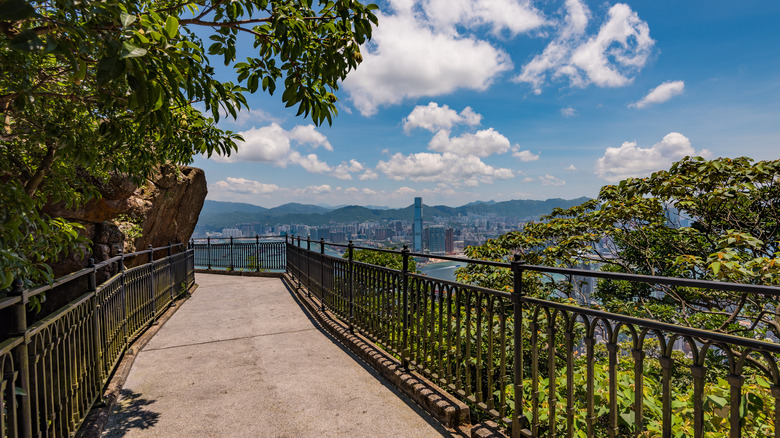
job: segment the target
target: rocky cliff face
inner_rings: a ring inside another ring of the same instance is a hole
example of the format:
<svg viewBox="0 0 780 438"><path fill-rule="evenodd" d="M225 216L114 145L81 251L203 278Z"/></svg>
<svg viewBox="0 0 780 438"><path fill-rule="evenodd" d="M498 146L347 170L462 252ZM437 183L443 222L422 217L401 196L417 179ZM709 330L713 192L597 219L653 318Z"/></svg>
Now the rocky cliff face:
<svg viewBox="0 0 780 438"><path fill-rule="evenodd" d="M48 206L46 214L62 217L83 224L86 229L85 235L93 242L92 248L85 248L97 263L119 254L120 249L126 253L146 249L150 245L157 247L173 243L187 242L193 232L207 193L207 184L203 170L190 167L162 166L150 181L139 188L124 176L115 176L100 187L101 198L90 202L75 211L60 205ZM85 267L85 259L77 255L72 255L53 267L56 277ZM112 273L106 272L97 281L102 281Z"/></svg>

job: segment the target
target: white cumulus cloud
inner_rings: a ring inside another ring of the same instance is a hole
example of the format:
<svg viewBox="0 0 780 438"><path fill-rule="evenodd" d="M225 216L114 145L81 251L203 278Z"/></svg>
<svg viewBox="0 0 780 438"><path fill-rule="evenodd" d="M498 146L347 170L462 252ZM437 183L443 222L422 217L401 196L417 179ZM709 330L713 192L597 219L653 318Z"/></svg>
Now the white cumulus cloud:
<svg viewBox="0 0 780 438"><path fill-rule="evenodd" d="M435 102L430 102L427 106L420 105L416 106L408 116L403 121L403 128L407 133L413 129L420 128L433 132L443 129L450 129L455 125L462 124L473 126L479 125L482 118L483 117L467 106L459 113L445 105L440 106Z"/></svg>
<svg viewBox="0 0 780 438"><path fill-rule="evenodd" d="M305 199L311 199L312 196L330 193L332 190L331 186L326 184L321 185L315 185L309 186L302 188L288 189L289 194L294 197L302 197Z"/></svg>
<svg viewBox="0 0 780 438"><path fill-rule="evenodd" d="M572 86L583 87L592 84L602 87L617 87L626 85L632 81L631 74L644 67L655 43L649 35L649 26L628 5L620 3L613 5L609 10L607 19L601 26L596 35L587 35L586 31L591 15L587 7L582 0L567 0L565 5L566 17L559 26L557 38L549 43L545 50L523 66L521 73L513 79L518 82L529 83L536 94L540 94L546 81L567 78Z"/></svg>
<svg viewBox="0 0 780 438"><path fill-rule="evenodd" d="M541 155L532 153L530 150L519 150L519 147L515 147L512 155L516 158L523 162L529 162L538 160Z"/></svg>
<svg viewBox="0 0 780 438"><path fill-rule="evenodd" d="M214 160L222 162L239 162L243 161L254 162L268 162L277 164L282 166L286 165L288 156L291 150L289 133L276 123L263 127L250 129L239 133L243 138L243 142L237 142L238 150L234 152L229 156L212 156Z"/></svg>
<svg viewBox="0 0 780 438"><path fill-rule="evenodd" d="M363 181L368 180L375 180L378 178L378 174L374 170L368 169L361 175L360 175L359 179Z"/></svg>
<svg viewBox="0 0 780 438"><path fill-rule="evenodd" d="M348 162L343 162L334 168L331 175L339 179L346 180L351 180L352 178L351 173L355 173L360 172L364 170L364 166L356 160L352 159Z"/></svg>
<svg viewBox="0 0 780 438"><path fill-rule="evenodd" d="M378 13L380 25L374 30L371 42L361 48L363 60L359 67L346 78L344 85L351 101L361 114L368 116L374 114L380 106L398 104L405 99L447 94L459 89L486 90L498 75L514 68L507 53L488 42L469 35L461 35L451 30L443 30L434 26L425 17L411 11L411 3L394 2L395 15Z"/></svg>
<svg viewBox="0 0 780 438"><path fill-rule="evenodd" d="M542 185L553 186L562 186L566 184L567 183L563 180L549 174L546 174L540 177L539 178L539 179Z"/></svg>
<svg viewBox="0 0 780 438"><path fill-rule="evenodd" d="M571 107L566 107L561 109L561 115L567 118L577 116L577 111L575 108Z"/></svg>
<svg viewBox="0 0 780 438"><path fill-rule="evenodd" d="M322 146L329 151L333 151L332 146L324 135L316 131L315 126L311 124L304 126L297 126L290 131L289 138L303 144L308 144L314 147Z"/></svg>
<svg viewBox="0 0 780 438"><path fill-rule="evenodd" d="M426 0L422 2L423 11L433 25L438 28L447 28L451 29L458 25L463 25L472 28L486 26L490 28L492 33L496 35L506 32L512 36L535 29L545 24L545 20L541 13L531 4L530 0Z"/></svg>
<svg viewBox="0 0 780 438"><path fill-rule="evenodd" d="M244 141L237 141L238 150L232 153L229 157L221 156L212 156L216 161L229 163L240 162L264 162L271 163L284 167L293 160L292 155L296 153L291 146L293 142L302 145L307 145L315 148L321 146L328 150L332 150L332 147L324 135L316 131L314 125L298 126L289 131L284 129L278 123L274 122L267 126L246 130L238 133L243 137ZM295 161L300 159L299 153L295 158Z"/></svg>
<svg viewBox="0 0 780 438"><path fill-rule="evenodd" d="M650 105L663 103L669 100L673 97L683 93L685 85L683 81L667 81L656 87L652 90L644 97L638 101L629 105L629 107L640 109L644 108Z"/></svg>
<svg viewBox="0 0 780 438"><path fill-rule="evenodd" d="M676 132L672 132L663 137L662 141L646 148L639 147L636 142L625 142L619 147L608 147L602 157L597 160L595 171L598 176L610 182L616 182L631 177L644 177L655 171L669 168L672 163L687 156L700 155L705 157L709 155L709 151L705 149L697 152L692 146L690 140L682 134Z"/></svg>
<svg viewBox="0 0 780 438"><path fill-rule="evenodd" d="M312 194L317 194L326 193L331 191L331 186L326 184L322 184L324 185L313 186L309 186L303 189Z"/></svg>
<svg viewBox="0 0 780 438"><path fill-rule="evenodd" d="M289 160L291 163L299 165L309 172L321 174L322 173L329 172L333 169L328 164L320 160L319 159L316 154L310 153L312 154L303 155L296 151L294 151L289 155Z"/></svg>
<svg viewBox="0 0 780 438"><path fill-rule="evenodd" d="M408 155L397 153L388 160L378 162L377 169L385 174L391 179L399 181L408 179L417 182L438 182L456 185L476 186L480 183L491 183L496 179L508 179L514 177L514 172L507 168L496 168L481 161L479 157L472 155L462 156L446 152L442 154L422 152Z"/></svg>
<svg viewBox="0 0 780 438"><path fill-rule="evenodd" d="M257 181L240 178L227 177L225 180L218 181L213 186L220 191L243 195L252 195L272 193L277 191L281 188L274 184L265 184Z"/></svg>
<svg viewBox="0 0 780 438"><path fill-rule="evenodd" d="M429 143L429 149L439 152L447 152L463 156L472 155L480 157L486 157L495 154L506 153L510 148L510 142L506 137L496 131L492 127L487 129L478 131L474 134L466 133L456 137L449 137L449 131L443 130L436 133Z"/></svg>

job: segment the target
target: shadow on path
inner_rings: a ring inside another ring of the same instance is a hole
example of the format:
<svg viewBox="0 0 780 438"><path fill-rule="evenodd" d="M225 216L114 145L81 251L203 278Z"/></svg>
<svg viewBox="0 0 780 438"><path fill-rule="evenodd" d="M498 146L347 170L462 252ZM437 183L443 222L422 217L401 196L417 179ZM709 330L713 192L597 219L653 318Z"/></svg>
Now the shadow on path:
<svg viewBox="0 0 780 438"><path fill-rule="evenodd" d="M102 436L111 438L122 437L131 430L141 430L148 429L156 425L161 414L147 408L156 401L145 398L140 394L127 389L122 389L120 393L120 399L110 417Z"/></svg>
<svg viewBox="0 0 780 438"><path fill-rule="evenodd" d="M383 377L372 367L343 344L328 331L322 327L318 321L313 317L294 291L295 285L291 285L286 278L282 278L282 282L289 293L296 303L312 324L319 331L329 340L357 363L381 384L388 389L419 415L423 419L445 437L467 437L461 431L448 429L431 416L431 415ZM305 293L305 289L302 286L301 293Z"/></svg>

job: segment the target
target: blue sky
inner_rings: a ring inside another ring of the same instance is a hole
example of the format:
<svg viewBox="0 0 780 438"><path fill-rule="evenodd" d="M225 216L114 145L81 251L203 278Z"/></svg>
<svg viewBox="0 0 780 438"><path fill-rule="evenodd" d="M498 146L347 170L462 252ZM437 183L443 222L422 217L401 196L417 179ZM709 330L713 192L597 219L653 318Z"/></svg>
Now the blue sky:
<svg viewBox="0 0 780 438"><path fill-rule="evenodd" d="M339 91L339 113L332 126L316 127L280 104L280 96L248 95L252 111L244 111L236 121L220 121L220 127L243 133L245 141L231 157L196 157L194 166L204 168L209 185L208 199L250 203L270 207L290 202L318 204L408 206L420 195L425 203L457 206L476 200L493 200L595 197L600 187L629 176L645 176L687 155L714 157L748 156L758 160L780 157L780 1L636 1L623 3L579 0L393 0L380 2L379 24L372 41L363 47L364 63L349 75Z"/></svg>

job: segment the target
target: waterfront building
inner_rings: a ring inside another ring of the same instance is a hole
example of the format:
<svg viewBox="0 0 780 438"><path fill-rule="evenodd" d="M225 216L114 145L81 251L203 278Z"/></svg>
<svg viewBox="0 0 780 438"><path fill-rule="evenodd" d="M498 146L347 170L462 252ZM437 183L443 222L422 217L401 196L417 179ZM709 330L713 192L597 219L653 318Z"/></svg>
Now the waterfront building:
<svg viewBox="0 0 780 438"><path fill-rule="evenodd" d="M241 231L237 228L224 228L221 234L223 235L220 237L241 237L243 236Z"/></svg>

